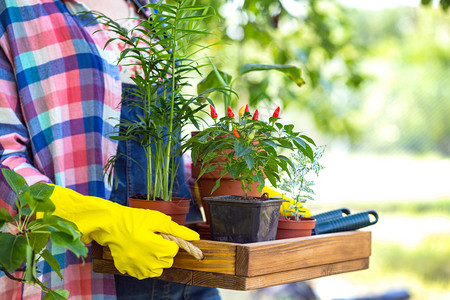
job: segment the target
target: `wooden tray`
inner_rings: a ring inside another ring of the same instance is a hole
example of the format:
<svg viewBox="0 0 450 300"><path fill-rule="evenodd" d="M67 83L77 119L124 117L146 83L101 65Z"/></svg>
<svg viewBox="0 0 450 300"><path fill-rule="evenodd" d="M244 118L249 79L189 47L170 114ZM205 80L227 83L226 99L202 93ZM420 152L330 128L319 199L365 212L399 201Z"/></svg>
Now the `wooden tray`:
<svg viewBox="0 0 450 300"><path fill-rule="evenodd" d="M238 290L248 290L299 281L307 280L331 275L366 269L369 267L369 258L371 254L371 232L356 231L327 234L308 237L244 244L239 244L202 240L194 242L203 252L206 258L202 261L197 261L181 249L174 260L173 267L165 270L159 279L187 284ZM92 247L93 267L93 272L120 274L114 266L109 248L93 243Z"/></svg>

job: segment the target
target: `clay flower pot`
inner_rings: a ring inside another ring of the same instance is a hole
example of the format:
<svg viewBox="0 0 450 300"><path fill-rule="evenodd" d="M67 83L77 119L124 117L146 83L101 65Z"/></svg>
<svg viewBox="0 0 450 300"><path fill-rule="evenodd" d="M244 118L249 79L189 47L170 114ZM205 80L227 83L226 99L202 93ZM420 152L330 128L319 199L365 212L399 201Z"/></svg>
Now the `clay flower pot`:
<svg viewBox="0 0 450 300"><path fill-rule="evenodd" d="M158 201L131 198L130 196L129 201L129 206L135 208L139 208L155 210L163 213L172 217L172 220L180 225L184 225L186 220L187 213L189 212L190 203L190 199L175 197L170 201L166 201L156 200Z"/></svg>
<svg viewBox="0 0 450 300"><path fill-rule="evenodd" d="M280 239L293 238L300 237L311 236L313 228L314 230L316 220L313 218L303 218L299 221L293 220L288 220L284 217L280 217L278 223L278 228L277 232L276 239Z"/></svg>

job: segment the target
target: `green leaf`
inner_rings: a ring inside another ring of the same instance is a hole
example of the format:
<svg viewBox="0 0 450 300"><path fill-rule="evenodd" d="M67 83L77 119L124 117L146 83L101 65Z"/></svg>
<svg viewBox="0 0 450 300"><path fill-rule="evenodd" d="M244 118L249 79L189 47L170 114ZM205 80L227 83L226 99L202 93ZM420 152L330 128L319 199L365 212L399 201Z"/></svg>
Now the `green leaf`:
<svg viewBox="0 0 450 300"><path fill-rule="evenodd" d="M259 194L261 195L263 190L265 186L265 183L263 183L259 185L258 184L257 189Z"/></svg>
<svg viewBox="0 0 450 300"><path fill-rule="evenodd" d="M28 186L25 180L22 176L15 172L5 168L2 168L2 173L11 188L16 194L17 195L21 192L24 187L28 187Z"/></svg>
<svg viewBox="0 0 450 300"><path fill-rule="evenodd" d="M25 236L21 235L16 236L9 233L0 233L0 264L5 267L8 272L12 272L19 268L22 263L26 261L26 252L27 240Z"/></svg>
<svg viewBox="0 0 450 300"><path fill-rule="evenodd" d="M276 149L277 147L277 146L274 141L267 139L265 139L261 141L263 142L263 143L272 147Z"/></svg>
<svg viewBox="0 0 450 300"><path fill-rule="evenodd" d="M212 190L211 189L211 194L220 187L220 177L216 182Z"/></svg>
<svg viewBox="0 0 450 300"><path fill-rule="evenodd" d="M14 219L8 212L5 208L1 208L0 211L0 229L5 223L12 222Z"/></svg>
<svg viewBox="0 0 450 300"><path fill-rule="evenodd" d="M50 198L54 190L54 186L51 186L47 184L40 182L37 183L32 185L31 185L29 190L34 199L39 199L43 200L49 198Z"/></svg>
<svg viewBox="0 0 450 300"><path fill-rule="evenodd" d="M292 130L294 129L294 125L290 124L286 125L285 124L284 128L287 133L291 134Z"/></svg>
<svg viewBox="0 0 450 300"><path fill-rule="evenodd" d="M222 71L218 70L217 69L217 73L213 70L202 80L198 83L197 88L197 93L200 94L209 89L213 89L222 88L230 85L232 78L232 76Z"/></svg>
<svg viewBox="0 0 450 300"><path fill-rule="evenodd" d="M202 177L205 173L208 173L213 171L218 167L217 165L209 164L205 167L202 167L200 172L197 178L198 179Z"/></svg>
<svg viewBox="0 0 450 300"><path fill-rule="evenodd" d="M32 212L31 208L27 207L22 207L20 211L22 216L29 216L33 214L33 210Z"/></svg>
<svg viewBox="0 0 450 300"><path fill-rule="evenodd" d="M226 168L228 172L233 178L234 179L235 179L239 176L240 172L240 168L239 168L238 164L234 164L232 165L226 167L228 168Z"/></svg>
<svg viewBox="0 0 450 300"><path fill-rule="evenodd" d="M234 142L234 146L235 152L237 157L241 157L249 154L252 152L252 148L248 146L241 144L243 143L238 142Z"/></svg>
<svg viewBox="0 0 450 300"><path fill-rule="evenodd" d="M49 290L46 295L41 299L43 300L67 300L70 294L69 291L62 289L56 289L54 290Z"/></svg>
<svg viewBox="0 0 450 300"><path fill-rule="evenodd" d="M49 233L58 232L64 233L70 236L72 241L76 239L81 237L81 234L75 230L72 226L63 222L58 222L60 223L53 225L49 225L45 227L51 232Z"/></svg>
<svg viewBox="0 0 450 300"><path fill-rule="evenodd" d="M57 274L60 278L61 279L63 279L63 277L60 271L60 265L56 258L51 254L49 250L45 249L41 254L44 259Z"/></svg>
<svg viewBox="0 0 450 300"><path fill-rule="evenodd" d="M37 233L32 232L28 233L29 242L33 250L37 253L38 253L47 245L50 234L51 233Z"/></svg>
<svg viewBox="0 0 450 300"><path fill-rule="evenodd" d="M300 135L300 137L313 145L316 146L315 142L314 141L314 140L309 137L305 135Z"/></svg>
<svg viewBox="0 0 450 300"><path fill-rule="evenodd" d="M265 182L265 180L264 175L262 173L258 173L253 176L254 181L262 184L263 186Z"/></svg>
<svg viewBox="0 0 450 300"><path fill-rule="evenodd" d="M301 69L297 67L290 65L268 64L264 64L252 63L250 64L245 64L241 66L240 71L240 75L250 72L256 71L271 70L275 70L279 71L283 73L300 87L306 83L301 76Z"/></svg>
<svg viewBox="0 0 450 300"><path fill-rule="evenodd" d="M52 201L48 198L44 199L35 199L35 206L36 212L54 212L56 208ZM31 205L30 206L31 208Z"/></svg>
<svg viewBox="0 0 450 300"><path fill-rule="evenodd" d="M35 199L31 196L31 194L28 189L26 190L20 194L19 193L19 198L22 205L26 205L27 204L29 205L31 209L34 209L37 204Z"/></svg>
<svg viewBox="0 0 450 300"><path fill-rule="evenodd" d="M81 240L77 239L74 240L72 236L69 234L62 232L52 232L50 235L50 240L55 244L66 248L71 251L78 257L82 256L84 257L86 256L88 251L87 248Z"/></svg>
<svg viewBox="0 0 450 300"><path fill-rule="evenodd" d="M253 157L249 155L246 155L245 157L244 155L244 159L248 167L248 169L252 170L251 169L253 168L255 161Z"/></svg>

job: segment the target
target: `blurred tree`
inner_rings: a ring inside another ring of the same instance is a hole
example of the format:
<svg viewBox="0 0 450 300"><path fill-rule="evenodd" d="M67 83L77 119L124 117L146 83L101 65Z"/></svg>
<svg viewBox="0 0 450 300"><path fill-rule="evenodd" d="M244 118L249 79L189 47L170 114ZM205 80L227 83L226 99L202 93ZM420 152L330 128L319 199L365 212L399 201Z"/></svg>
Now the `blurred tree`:
<svg viewBox="0 0 450 300"><path fill-rule="evenodd" d="M440 0L439 3L443 10L448 10L448 9L450 6L450 0ZM428 6L432 4L433 1L431 0L421 0L422 5Z"/></svg>
<svg viewBox="0 0 450 300"><path fill-rule="evenodd" d="M370 58L367 65L379 78L366 87L365 92L369 100L366 113L369 126L363 143L367 149L382 151L407 151L415 153L433 153L450 156L450 79L449 75L450 61L450 18L448 14L436 9L405 8L375 12L354 11L352 15L356 30L355 42L366 44L370 50Z"/></svg>
<svg viewBox="0 0 450 300"><path fill-rule="evenodd" d="M363 47L352 43L353 30L349 21L347 10L335 1L321 0L202 0L213 6L223 19L225 28L216 32L221 40L230 44L215 48L219 53L212 59L218 68L233 76L237 75L240 66L245 63L290 64L301 67L306 84L301 89L276 72L262 72L243 76L236 87L243 103L249 103L253 107L265 105L272 107L280 104L308 113L315 122L316 127L327 134L356 138L359 133L357 123L352 116L361 109L363 103L350 92L359 88L366 76L362 73L359 64L365 55ZM219 23L209 25L215 29ZM220 52L226 54L221 57Z"/></svg>

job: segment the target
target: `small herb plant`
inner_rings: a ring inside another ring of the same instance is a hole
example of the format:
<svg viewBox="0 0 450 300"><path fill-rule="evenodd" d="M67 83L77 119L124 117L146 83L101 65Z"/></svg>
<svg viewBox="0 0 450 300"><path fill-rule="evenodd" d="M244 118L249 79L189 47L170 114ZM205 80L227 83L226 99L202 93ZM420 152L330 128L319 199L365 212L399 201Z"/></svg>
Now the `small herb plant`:
<svg viewBox="0 0 450 300"><path fill-rule="evenodd" d="M0 269L9 279L30 284L42 290L45 294L44 299L68 299L69 291L62 289L52 290L39 280L37 266L39 260L44 259L62 280L59 262L45 247L50 239L53 244L67 248L78 257L86 257L88 251L84 243L80 240L81 236L75 224L53 214L55 207L50 198L55 188L44 183L38 183L28 186L23 177L16 173L7 169L2 169L3 175L16 195L17 214L13 217L3 208L0 209L0 229L6 224L7 232L0 232ZM17 278L12 274L15 271L24 271L22 278ZM34 213L42 213L43 217L32 221ZM24 268L20 267L25 263Z"/></svg>
<svg viewBox="0 0 450 300"><path fill-rule="evenodd" d="M289 202L289 209L285 211L287 217L291 217L298 221L301 219L303 211L302 208L303 208L302 204L309 200L314 200L313 196L315 194L312 188L315 184L315 182L306 178L308 174L312 170L317 177L320 171L324 168L319 162L320 158L322 157L325 150L325 146L320 146L313 149L313 158L306 155L301 151L299 151L292 153L292 164L288 166L290 176L281 178L279 187L282 191L287 192L287 195L293 200Z"/></svg>
<svg viewBox="0 0 450 300"><path fill-rule="evenodd" d="M137 121L129 121L123 120L116 128L119 134L110 137L116 140L132 140L138 142L144 149L147 160L147 165L143 167L147 174L147 199L171 200L175 177L169 174L175 174L180 162L180 146L187 137L182 135L184 127L189 123L194 124L198 129L197 114L206 104L201 104L200 99L204 99L204 95L190 95L185 89L190 86L193 76L200 74L200 64L192 58L200 51L209 48L198 43L199 38L210 34L207 28L202 27L202 20L212 16L209 6L197 5L191 0L177 0L166 3L149 4L145 6L155 12L150 19L144 20L137 26L130 30L123 28L116 22L103 15L99 14L96 19L109 26L110 30L119 36L109 41L118 40L126 45L119 59L119 63L125 59L133 61L132 65L136 65L142 68L142 72L136 72L132 78L138 88L132 92L138 95L144 100L131 103L122 102L122 106L137 107L143 110L143 116ZM104 170L111 182L114 172L114 164L120 153L110 158ZM156 150L152 152L152 144ZM205 93L212 92L208 89Z"/></svg>
<svg viewBox="0 0 450 300"><path fill-rule="evenodd" d="M243 198L246 199L251 186L255 182L260 183L257 187L260 194L265 185L265 177L275 188L280 180L283 172L290 173L289 165L293 166L292 162L285 154L298 150L313 161L313 151L311 145L315 146L314 141L305 135L294 130L294 125L284 125L279 122L279 106L268 121L259 120L259 113L257 109L252 116L246 104L239 111L238 119L236 119L233 110L228 106L228 115L217 120L218 115L214 107L210 106L211 116L214 120L215 124L205 129L190 139L185 146L191 149L192 162L200 162L201 171L199 177L216 169L221 168L220 178L216 181L212 193L219 187L221 178L228 173L236 180L240 181L243 192Z"/></svg>

